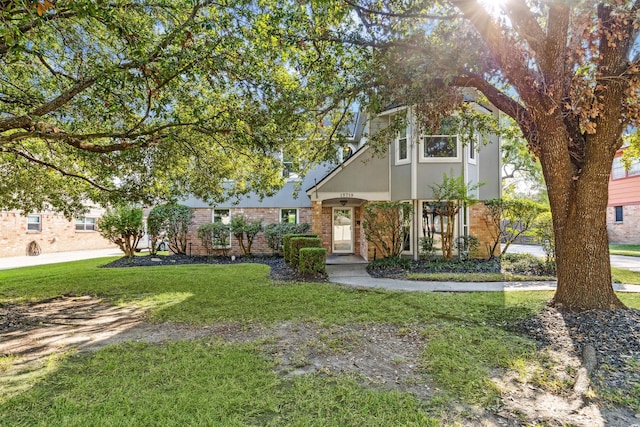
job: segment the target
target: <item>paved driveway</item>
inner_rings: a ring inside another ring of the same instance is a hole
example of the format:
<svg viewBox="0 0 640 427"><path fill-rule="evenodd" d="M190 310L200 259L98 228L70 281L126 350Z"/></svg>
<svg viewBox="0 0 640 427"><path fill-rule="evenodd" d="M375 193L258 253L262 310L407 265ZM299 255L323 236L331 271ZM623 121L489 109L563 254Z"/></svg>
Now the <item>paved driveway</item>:
<svg viewBox="0 0 640 427"><path fill-rule="evenodd" d="M615 267L628 269L634 271L640 271L640 257L625 256L617 255L611 255L611 265ZM507 251L509 253L529 253L537 256L544 257L545 254L541 247L537 245L522 245L516 244L509 247Z"/></svg>
<svg viewBox="0 0 640 427"><path fill-rule="evenodd" d="M51 253L47 253L36 256L32 256L0 257L0 270L7 269L31 266L89 259L123 255L123 253L117 248L77 251L71 251Z"/></svg>

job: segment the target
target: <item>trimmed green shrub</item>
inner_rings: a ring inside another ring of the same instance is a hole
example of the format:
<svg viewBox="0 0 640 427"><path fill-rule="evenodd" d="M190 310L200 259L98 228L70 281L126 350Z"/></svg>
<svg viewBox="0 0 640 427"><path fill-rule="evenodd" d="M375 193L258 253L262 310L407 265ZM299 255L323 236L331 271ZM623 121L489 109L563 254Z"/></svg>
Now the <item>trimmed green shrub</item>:
<svg viewBox="0 0 640 427"><path fill-rule="evenodd" d="M230 226L232 235L236 238L244 256L245 255L250 256L253 242L258 233L262 232L263 230L262 220L249 222L243 215L237 215L232 218ZM244 243L246 238L246 244Z"/></svg>
<svg viewBox="0 0 640 427"><path fill-rule="evenodd" d="M230 234L231 229L229 225L218 222L201 225L198 229L198 236L201 240L202 244L206 249L208 254L210 255L216 252L222 253L223 256L227 256L231 247Z"/></svg>
<svg viewBox="0 0 640 427"><path fill-rule="evenodd" d="M291 239L295 237L312 237L316 238L319 237L315 234L290 233L289 233L282 237L283 256L286 263L289 264L291 263Z"/></svg>
<svg viewBox="0 0 640 427"><path fill-rule="evenodd" d="M323 248L310 247L300 248L299 255L299 265L298 270L302 273L311 275L324 274L325 272L327 250Z"/></svg>
<svg viewBox="0 0 640 427"><path fill-rule="evenodd" d="M306 223L297 224L287 223L274 223L267 225L264 229L264 236L268 247L272 249L274 255L279 253L283 253L283 236L287 234L302 234L307 233L310 228L310 224Z"/></svg>
<svg viewBox="0 0 640 427"><path fill-rule="evenodd" d="M318 237L307 237L295 236L290 239L290 251L289 256L290 260L290 264L293 268L297 268L299 261L299 253L300 249L314 247L318 248L322 247L321 244L321 239Z"/></svg>

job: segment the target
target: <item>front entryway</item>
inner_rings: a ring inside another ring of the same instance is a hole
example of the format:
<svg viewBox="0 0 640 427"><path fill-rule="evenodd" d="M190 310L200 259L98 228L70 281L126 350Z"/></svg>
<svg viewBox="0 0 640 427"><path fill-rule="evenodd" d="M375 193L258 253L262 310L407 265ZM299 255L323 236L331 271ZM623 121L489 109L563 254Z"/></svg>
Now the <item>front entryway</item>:
<svg viewBox="0 0 640 427"><path fill-rule="evenodd" d="M353 243L354 239L353 234L353 208L333 208L332 223L332 253L353 253L354 246Z"/></svg>

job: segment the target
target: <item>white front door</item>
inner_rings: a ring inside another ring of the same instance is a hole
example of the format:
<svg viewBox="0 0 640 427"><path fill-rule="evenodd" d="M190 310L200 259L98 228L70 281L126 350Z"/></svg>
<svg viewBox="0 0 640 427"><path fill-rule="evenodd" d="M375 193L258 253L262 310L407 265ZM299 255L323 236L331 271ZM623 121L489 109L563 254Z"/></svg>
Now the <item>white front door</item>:
<svg viewBox="0 0 640 427"><path fill-rule="evenodd" d="M333 208L332 243L332 253L353 253L353 208Z"/></svg>

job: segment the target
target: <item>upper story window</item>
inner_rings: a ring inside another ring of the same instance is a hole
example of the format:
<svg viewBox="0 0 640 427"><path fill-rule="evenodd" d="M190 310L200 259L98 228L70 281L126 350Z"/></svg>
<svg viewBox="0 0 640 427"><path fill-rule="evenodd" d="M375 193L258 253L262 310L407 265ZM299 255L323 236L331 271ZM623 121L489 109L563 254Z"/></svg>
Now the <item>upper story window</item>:
<svg viewBox="0 0 640 427"><path fill-rule="evenodd" d="M622 157L615 157L613 161L611 175L612 179L619 179L627 177L636 176L640 175L640 159L633 159L629 165L629 168L627 169L623 160Z"/></svg>
<svg viewBox="0 0 640 427"><path fill-rule="evenodd" d="M468 157L469 163L474 164L478 163L477 162L477 143L480 141L476 141L476 137L472 137L469 141L468 146Z"/></svg>
<svg viewBox="0 0 640 427"><path fill-rule="evenodd" d="M409 156L409 152L407 132L407 126L403 125L399 131L396 137L395 144L396 142L396 164L405 164L410 162Z"/></svg>
<svg viewBox="0 0 640 427"><path fill-rule="evenodd" d="M635 176L640 175L640 159L633 159L631 163L627 172L629 177L630 176Z"/></svg>
<svg viewBox="0 0 640 427"><path fill-rule="evenodd" d="M457 135L428 135L421 138L422 147L421 158L422 161L460 161L459 151L459 143Z"/></svg>
<svg viewBox="0 0 640 427"><path fill-rule="evenodd" d="M281 152L281 156L283 167L283 177L287 180L294 180L299 179L299 176L295 169L295 164L293 156L292 156L285 151Z"/></svg>
<svg viewBox="0 0 640 427"><path fill-rule="evenodd" d="M27 231L41 231L42 228L41 217L40 215L28 215L27 218Z"/></svg>
<svg viewBox="0 0 640 427"><path fill-rule="evenodd" d="M450 122L445 120L440 127L437 134L428 134L425 128L420 138L421 147L420 154L420 161L427 162L447 162L460 161L461 150L458 136L454 134Z"/></svg>
<svg viewBox="0 0 640 427"><path fill-rule="evenodd" d="M296 209L281 209L281 213L280 218L281 223L288 223L297 224L298 222L298 210Z"/></svg>
<svg viewBox="0 0 640 427"><path fill-rule="evenodd" d="M624 178L626 175L626 173L623 162L621 157L617 157L613 159L612 172L612 179Z"/></svg>
<svg viewBox="0 0 640 427"><path fill-rule="evenodd" d="M95 231L96 229L96 218L86 217L79 217L77 218L76 219L76 231Z"/></svg>

